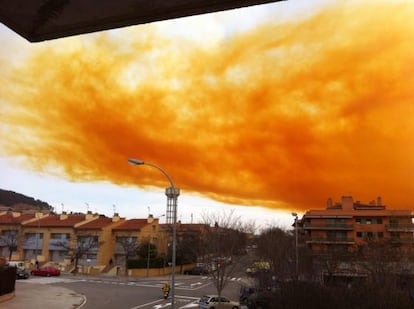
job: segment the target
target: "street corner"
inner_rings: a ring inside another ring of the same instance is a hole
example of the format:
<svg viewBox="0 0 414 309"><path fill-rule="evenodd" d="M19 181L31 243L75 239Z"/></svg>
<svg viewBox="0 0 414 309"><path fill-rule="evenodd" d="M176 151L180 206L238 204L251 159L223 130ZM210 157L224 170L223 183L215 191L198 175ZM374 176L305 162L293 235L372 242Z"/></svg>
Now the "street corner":
<svg viewBox="0 0 414 309"><path fill-rule="evenodd" d="M86 299L85 295L78 293L72 291L65 297L68 298L68 303L71 304L71 309L77 309L83 307L86 303L87 299Z"/></svg>

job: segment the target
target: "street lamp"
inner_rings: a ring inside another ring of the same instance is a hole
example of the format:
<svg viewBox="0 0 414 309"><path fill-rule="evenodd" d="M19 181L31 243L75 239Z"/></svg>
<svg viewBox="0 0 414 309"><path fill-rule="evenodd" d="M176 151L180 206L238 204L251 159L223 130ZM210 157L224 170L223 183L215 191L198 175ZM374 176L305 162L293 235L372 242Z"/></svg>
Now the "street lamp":
<svg viewBox="0 0 414 309"><path fill-rule="evenodd" d="M166 191L167 196L173 198L173 205L172 232L173 236L172 243L172 264L171 287L171 298L172 302L171 307L173 309L175 308L175 277L176 255L176 230L177 208L177 204L178 188L176 188L172 179L167 173L167 172L157 165L152 163L144 162L144 161L132 158L128 158L128 163L135 165L147 165L157 169L167 178L170 184L171 188L168 188Z"/></svg>
<svg viewBox="0 0 414 309"><path fill-rule="evenodd" d="M298 252L298 230L297 228L298 214L294 212L292 212L292 216L295 217L295 253L295 267L296 279L298 279L298 274L299 274L298 270L299 262L298 257L299 259Z"/></svg>

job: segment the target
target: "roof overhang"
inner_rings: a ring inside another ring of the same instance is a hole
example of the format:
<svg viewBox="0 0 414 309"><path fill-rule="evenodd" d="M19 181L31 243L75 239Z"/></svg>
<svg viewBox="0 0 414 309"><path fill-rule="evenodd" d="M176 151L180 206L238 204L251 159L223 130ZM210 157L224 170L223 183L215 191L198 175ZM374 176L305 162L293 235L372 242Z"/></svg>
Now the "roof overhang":
<svg viewBox="0 0 414 309"><path fill-rule="evenodd" d="M0 0L0 22L31 42L35 42L94 32L176 18L215 12L274 2L285 1L283 0L122 0L116 1L108 0Z"/></svg>

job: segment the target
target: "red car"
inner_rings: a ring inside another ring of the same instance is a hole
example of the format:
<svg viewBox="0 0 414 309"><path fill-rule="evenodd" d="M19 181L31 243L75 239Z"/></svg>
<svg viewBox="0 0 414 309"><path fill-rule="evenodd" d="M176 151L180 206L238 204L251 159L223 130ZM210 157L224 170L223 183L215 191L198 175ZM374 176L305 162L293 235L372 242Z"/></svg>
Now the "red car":
<svg viewBox="0 0 414 309"><path fill-rule="evenodd" d="M48 276L46 277L53 276L59 276L60 274L60 270L53 267L42 267L38 269L34 269L31 271L31 275L42 276Z"/></svg>

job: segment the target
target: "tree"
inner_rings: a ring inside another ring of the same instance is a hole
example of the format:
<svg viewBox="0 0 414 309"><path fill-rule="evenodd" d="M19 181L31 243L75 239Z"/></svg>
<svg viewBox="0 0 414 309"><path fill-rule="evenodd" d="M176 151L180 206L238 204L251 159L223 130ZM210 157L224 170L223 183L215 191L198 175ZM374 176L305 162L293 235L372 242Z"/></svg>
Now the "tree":
<svg viewBox="0 0 414 309"><path fill-rule="evenodd" d="M248 232L253 232L249 229L253 226L243 225L241 218L234 215L234 211L220 213L204 214L203 218L204 222L209 228L206 229L206 234L204 239L205 243L206 254L204 257L210 267L212 281L217 291L217 294L221 297L222 292L235 272L243 269L242 257L241 253L245 249L247 242Z"/></svg>
<svg viewBox="0 0 414 309"><path fill-rule="evenodd" d="M64 248L70 252L71 258L74 264L74 273L77 273L78 269L79 260L88 254L95 253L97 252L99 248L103 243L103 241L99 241L99 237L96 235L83 235L77 234L74 241L75 243L74 247L70 242L65 242L63 241L58 243L57 246Z"/></svg>
<svg viewBox="0 0 414 309"><path fill-rule="evenodd" d="M138 247L137 237L129 236L121 236L116 238L116 243L120 245L122 247L125 259L124 263L125 271L125 275L129 274L128 273L128 262L129 258L137 255Z"/></svg>
<svg viewBox="0 0 414 309"><path fill-rule="evenodd" d="M182 265L196 262L198 257L202 251L204 244L202 240L202 235L200 230L185 229L177 239L177 247L176 251L177 259L177 264Z"/></svg>
<svg viewBox="0 0 414 309"><path fill-rule="evenodd" d="M151 259L155 259L157 256L157 247L149 241L144 241L146 242L142 242L138 247L138 256L142 259L146 259L150 258Z"/></svg>
<svg viewBox="0 0 414 309"><path fill-rule="evenodd" d="M0 247L6 247L8 250L8 260L11 260L13 253L13 252L17 251L17 248L19 240L19 230L17 228L13 229L3 230L0 236Z"/></svg>
<svg viewBox="0 0 414 309"><path fill-rule="evenodd" d="M291 233L278 227L269 227L263 231L257 239L257 254L260 259L270 262L271 274L282 280L292 278L295 273L295 239Z"/></svg>

